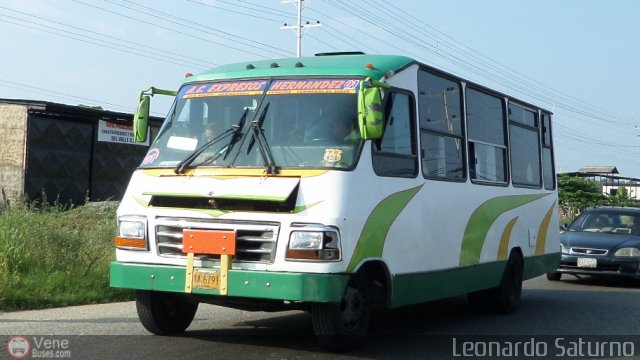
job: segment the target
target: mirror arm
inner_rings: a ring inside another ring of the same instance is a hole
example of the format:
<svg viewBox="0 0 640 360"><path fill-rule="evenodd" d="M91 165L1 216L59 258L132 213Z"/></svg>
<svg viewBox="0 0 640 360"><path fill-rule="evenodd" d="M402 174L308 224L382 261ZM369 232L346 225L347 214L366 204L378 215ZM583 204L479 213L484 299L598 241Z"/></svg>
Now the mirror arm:
<svg viewBox="0 0 640 360"><path fill-rule="evenodd" d="M177 91L169 90L159 89L155 87L150 87L149 89L145 90L143 90L140 94L140 101L144 95L154 96L155 95L160 95L175 96L177 95Z"/></svg>
<svg viewBox="0 0 640 360"><path fill-rule="evenodd" d="M177 91L166 90L150 87L149 89L141 91L139 98L139 103L133 118L133 134L135 142L145 142L147 139L149 111L150 98L154 95L158 94L160 95L177 96Z"/></svg>
<svg viewBox="0 0 640 360"><path fill-rule="evenodd" d="M391 87L390 86L388 83L372 79L369 77L367 77L364 82L370 86L375 87L381 88L385 90L387 90Z"/></svg>

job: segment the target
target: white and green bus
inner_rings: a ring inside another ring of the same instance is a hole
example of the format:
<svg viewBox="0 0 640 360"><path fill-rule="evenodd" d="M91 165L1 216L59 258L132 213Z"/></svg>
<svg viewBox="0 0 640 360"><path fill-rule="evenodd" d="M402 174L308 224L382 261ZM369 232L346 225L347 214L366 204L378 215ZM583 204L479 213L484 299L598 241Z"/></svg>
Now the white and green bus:
<svg viewBox="0 0 640 360"><path fill-rule="evenodd" d="M144 160L134 173L118 211L117 258L111 265L111 286L136 289L138 316L146 329L157 335L182 333L190 324L200 302L250 310L309 310L319 343L330 350L342 351L364 342L372 306L392 308L466 294L472 305L500 312L512 312L520 300L522 281L554 270L559 262L557 195L551 125L551 112L405 57L351 53L230 64L187 78L177 92L152 88L142 92L134 121L136 139L146 140L150 97L156 94L173 95L176 99Z"/></svg>

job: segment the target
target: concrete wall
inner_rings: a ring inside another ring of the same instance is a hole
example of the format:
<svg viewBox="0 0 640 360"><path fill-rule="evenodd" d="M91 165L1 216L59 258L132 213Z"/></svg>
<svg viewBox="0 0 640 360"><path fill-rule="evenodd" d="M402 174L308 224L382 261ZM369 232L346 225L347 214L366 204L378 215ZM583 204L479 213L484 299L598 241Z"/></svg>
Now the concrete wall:
<svg viewBox="0 0 640 360"><path fill-rule="evenodd" d="M10 202L14 203L20 200L24 191L24 169L28 110L27 106L18 104L0 104L0 190L4 190ZM0 203L3 201L1 193L0 195Z"/></svg>

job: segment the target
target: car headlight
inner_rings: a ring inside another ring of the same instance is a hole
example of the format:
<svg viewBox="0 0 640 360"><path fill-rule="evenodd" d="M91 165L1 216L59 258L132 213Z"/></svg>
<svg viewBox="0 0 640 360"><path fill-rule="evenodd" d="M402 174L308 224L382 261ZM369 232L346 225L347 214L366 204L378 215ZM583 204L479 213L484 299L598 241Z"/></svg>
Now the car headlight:
<svg viewBox="0 0 640 360"><path fill-rule="evenodd" d="M325 228L315 229L309 228L304 230L296 230L291 232L290 237L289 244L287 249L286 258L292 260L340 260L339 239L339 235L337 229L331 228Z"/></svg>
<svg viewBox="0 0 640 360"><path fill-rule="evenodd" d="M146 233L147 225L147 221L145 217L121 217L118 221L118 233L114 240L115 247L133 250L148 250Z"/></svg>
<svg viewBox="0 0 640 360"><path fill-rule="evenodd" d="M625 248L621 248L617 250L614 254L614 256L627 257L636 257L640 256L640 249L633 247L629 247Z"/></svg>
<svg viewBox="0 0 640 360"><path fill-rule="evenodd" d="M565 254L569 254L570 250L571 249L567 246L561 243L560 245L561 249L561 253Z"/></svg>

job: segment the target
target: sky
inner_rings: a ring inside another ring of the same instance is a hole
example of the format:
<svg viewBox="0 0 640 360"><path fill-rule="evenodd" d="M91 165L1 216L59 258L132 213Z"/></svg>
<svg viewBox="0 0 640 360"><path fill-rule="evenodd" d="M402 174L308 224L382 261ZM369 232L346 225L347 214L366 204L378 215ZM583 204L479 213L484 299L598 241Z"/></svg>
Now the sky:
<svg viewBox="0 0 640 360"><path fill-rule="evenodd" d="M322 26L305 28L301 48L303 57L321 52L362 51L366 53L404 55L552 111L557 172L571 172L585 166L616 166L622 176L640 178L640 113L632 108L640 103L640 0L394 0L303 0L302 20ZM280 27L296 23L296 5L287 0L0 0L0 98L38 100L74 105L83 104L121 112L133 112L140 92L152 86L177 90L187 72L196 74L221 64L296 56L296 38L293 30ZM164 116L172 100L156 96L152 103L152 115Z"/></svg>

